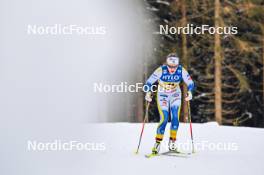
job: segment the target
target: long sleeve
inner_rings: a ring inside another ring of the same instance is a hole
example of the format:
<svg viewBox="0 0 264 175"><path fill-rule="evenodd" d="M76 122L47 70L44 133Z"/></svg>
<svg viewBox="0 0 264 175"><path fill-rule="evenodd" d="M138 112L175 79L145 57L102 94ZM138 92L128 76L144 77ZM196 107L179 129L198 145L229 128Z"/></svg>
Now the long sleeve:
<svg viewBox="0 0 264 175"><path fill-rule="evenodd" d="M191 77L188 72L187 72L185 68L182 68L182 77L184 81L184 82L187 86L189 92L190 90L192 92L193 91L195 86L193 81Z"/></svg>
<svg viewBox="0 0 264 175"><path fill-rule="evenodd" d="M145 84L145 86L148 87L144 89L147 91L150 91L151 87L162 75L162 68L160 67L156 69L147 80Z"/></svg>

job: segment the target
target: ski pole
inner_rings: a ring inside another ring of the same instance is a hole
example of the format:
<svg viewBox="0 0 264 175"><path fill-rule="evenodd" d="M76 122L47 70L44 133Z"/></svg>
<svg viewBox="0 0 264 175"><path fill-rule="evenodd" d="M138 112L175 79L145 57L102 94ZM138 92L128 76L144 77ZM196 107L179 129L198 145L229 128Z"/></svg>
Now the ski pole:
<svg viewBox="0 0 264 175"><path fill-rule="evenodd" d="M142 125L141 133L140 136L138 145L137 149L135 153L138 154L139 149L141 142L141 141L143 134L145 124L148 117L148 111L150 103L151 102L146 102L146 107L144 119Z"/></svg>
<svg viewBox="0 0 264 175"><path fill-rule="evenodd" d="M194 148L193 135L192 128L191 113L190 105L190 101L189 100L187 104L188 108L188 115L190 126L190 130L192 145L192 153L196 152L194 150Z"/></svg>

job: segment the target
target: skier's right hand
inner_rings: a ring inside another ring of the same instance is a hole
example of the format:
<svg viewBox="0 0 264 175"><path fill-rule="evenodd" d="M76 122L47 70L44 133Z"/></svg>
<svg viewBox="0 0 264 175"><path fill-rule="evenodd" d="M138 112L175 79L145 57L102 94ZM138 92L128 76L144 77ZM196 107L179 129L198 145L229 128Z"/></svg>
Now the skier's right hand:
<svg viewBox="0 0 264 175"><path fill-rule="evenodd" d="M149 102L153 101L152 100L151 92L147 92L145 96L145 100Z"/></svg>

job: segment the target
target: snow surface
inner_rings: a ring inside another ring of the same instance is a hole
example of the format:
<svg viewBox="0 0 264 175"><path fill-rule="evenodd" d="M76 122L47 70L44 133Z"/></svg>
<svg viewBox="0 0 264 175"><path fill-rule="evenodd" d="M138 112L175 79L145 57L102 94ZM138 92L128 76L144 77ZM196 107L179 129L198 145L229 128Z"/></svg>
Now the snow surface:
<svg viewBox="0 0 264 175"><path fill-rule="evenodd" d="M98 164L93 167L93 172L97 174L101 173L106 174L110 169L114 172L126 172L126 174L164 174L168 173L177 174L191 174L189 175L199 174L208 175L217 174L221 175L226 174L250 174L254 172L254 174L264 174L263 160L264 136L264 130L252 128L219 126L215 123L199 124L194 124L193 129L195 142L209 141L211 143L236 143L238 147L237 151L219 151L201 150L191 157L187 158L166 156L161 156L150 159L145 159L144 154L149 153L154 143L155 132L157 124L146 124L139 155L132 154L136 147L141 126L138 124L121 124L110 124L98 126L107 132L112 134L113 138L107 141L108 148L105 155L102 155L102 163L107 166L103 169L96 169L101 167ZM183 142L190 139L189 128L189 124L181 124L178 133L178 142ZM164 140L168 140L169 134L169 126L167 126L166 136Z"/></svg>
<svg viewBox="0 0 264 175"><path fill-rule="evenodd" d="M24 128L15 127L8 133L1 132L0 136L2 140L0 153L1 157L0 174L11 175L9 174L45 175L49 174L64 175L70 174L81 175L110 175L114 174L143 175L177 174L186 175L195 175L199 174L206 175L214 175L233 174L244 175L253 174L260 175L264 174L263 158L264 136L264 129L241 127L237 127L219 126L215 123L193 124L194 140L196 144L203 141L207 141L211 143L235 143L238 150L200 150L191 157L160 156L149 159L145 158L145 154L150 153L153 145L157 123L153 124L146 124L141 146L139 154L135 155L134 152L136 149L142 124L120 123L105 123L103 124L90 124L75 126L43 126ZM106 151L52 151L36 152L27 150L27 140L52 141L55 139L60 139L64 141L75 140L83 142L105 142ZM181 123L178 133L178 143L182 143L190 139L189 126L188 124ZM168 141L169 130L169 126L167 126L166 135L164 141ZM165 151L167 147L162 147L161 151ZM4 138L9 134L9 139ZM15 130L20 132L13 132Z"/></svg>

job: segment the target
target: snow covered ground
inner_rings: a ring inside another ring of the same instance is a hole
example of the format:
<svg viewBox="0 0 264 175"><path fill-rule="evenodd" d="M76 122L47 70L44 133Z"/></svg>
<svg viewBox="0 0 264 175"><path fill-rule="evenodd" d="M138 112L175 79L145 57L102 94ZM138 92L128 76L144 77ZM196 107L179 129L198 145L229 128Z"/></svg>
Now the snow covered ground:
<svg viewBox="0 0 264 175"><path fill-rule="evenodd" d="M150 152L154 142L155 132L157 124L146 124L141 147L138 155L133 154L136 149L141 128L141 124L117 123L106 123L104 124L90 124L75 126L36 126L32 127L18 126L11 128L9 126L1 127L7 132L1 132L0 169L0 174L8 175L12 174L43 175L52 174L99 175L126 174L130 175L141 174L149 174L153 175L168 174L177 174L192 175L196 174L209 175L237 174L241 175L256 174L262 175L264 172L263 160L264 136L264 129L240 127L235 127L219 126L215 123L193 124L194 140L196 144L204 143L205 149L201 149L191 157L161 156L148 159L143 156ZM95 142L104 144L105 150L93 151L29 151L27 147L28 140L35 140L43 142L51 142L57 139L66 142L72 140L83 142ZM190 138L189 125L181 123L178 135L178 143L186 143ZM221 150L214 150L206 146L218 145ZM169 127L168 125L164 142L168 140ZM167 147L163 146L161 151L165 151ZM223 148L230 149L225 151Z"/></svg>

